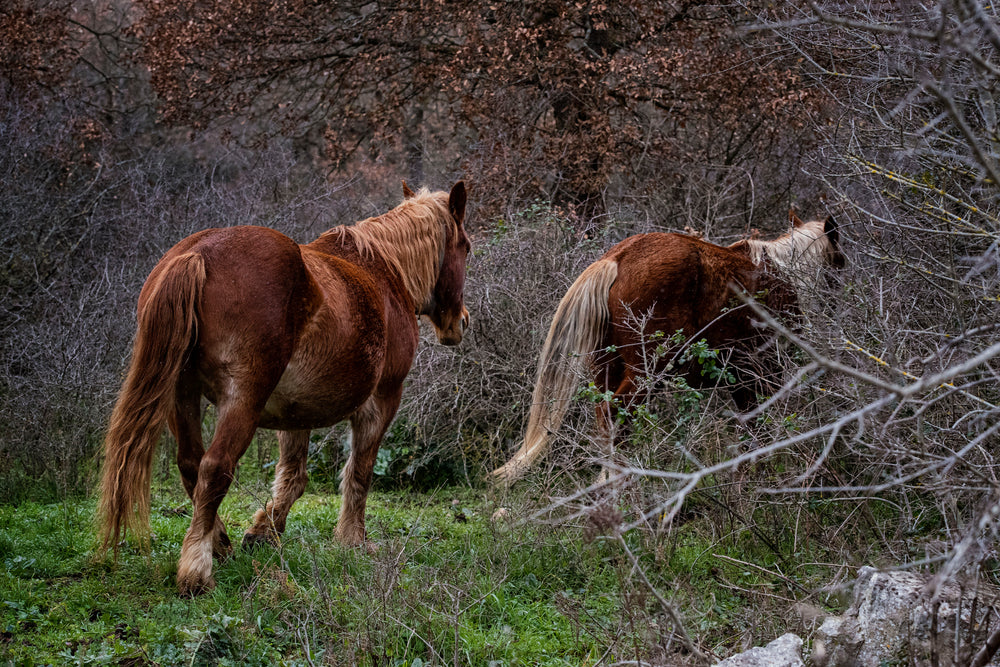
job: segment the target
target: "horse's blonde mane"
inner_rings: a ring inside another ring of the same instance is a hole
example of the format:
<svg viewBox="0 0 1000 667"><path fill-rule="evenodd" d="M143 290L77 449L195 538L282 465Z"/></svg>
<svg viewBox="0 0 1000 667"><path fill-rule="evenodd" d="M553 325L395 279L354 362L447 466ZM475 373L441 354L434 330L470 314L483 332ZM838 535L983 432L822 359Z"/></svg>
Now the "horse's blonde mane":
<svg viewBox="0 0 1000 667"><path fill-rule="evenodd" d="M340 228L341 233L350 234L361 252L370 256L377 254L384 258L398 273L407 291L419 310L431 296L445 251L446 237L445 224L449 221L448 192L431 192L426 188L421 188L417 193L392 210L382 215L361 221L352 226Z"/></svg>
<svg viewBox="0 0 1000 667"><path fill-rule="evenodd" d="M747 240L753 264L759 264L766 258L775 264L779 269L794 274L814 274L817 268L829 263L827 259L831 249L831 242L824 232L824 221L813 221L799 224L786 234L773 241Z"/></svg>

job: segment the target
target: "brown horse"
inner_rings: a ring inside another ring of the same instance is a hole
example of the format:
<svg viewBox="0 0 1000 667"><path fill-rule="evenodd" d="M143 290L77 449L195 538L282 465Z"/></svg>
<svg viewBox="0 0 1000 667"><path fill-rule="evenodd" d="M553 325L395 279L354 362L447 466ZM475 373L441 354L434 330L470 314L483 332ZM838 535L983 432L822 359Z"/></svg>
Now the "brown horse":
<svg viewBox="0 0 1000 667"><path fill-rule="evenodd" d="M640 234L620 242L582 272L560 302L542 350L527 428L521 447L507 463L492 472L496 482L512 483L546 450L550 435L559 429L577 385L577 377L589 362L598 391L614 397L597 405L598 426L605 445L610 443L614 417L612 405L627 407L640 398L640 387L659 340L651 335L658 331L670 336L680 330L687 341L704 338L711 348L725 347L734 371L752 362L765 373L754 382L734 386L732 396L741 410L751 403L762 384L769 388L768 376L778 375L777 358L766 353L767 334L753 322L752 312L736 298L737 291L756 297L765 307L794 317L799 314L797 291L815 280L822 265L843 266L844 260L838 246L838 232L833 219L804 223L792 214L793 229L775 241L742 240L724 248L691 236L661 233ZM679 368L693 385L703 384L704 378L689 365ZM664 357L654 370L661 373L670 360Z"/></svg>
<svg viewBox="0 0 1000 667"><path fill-rule="evenodd" d="M99 512L104 554L128 528L145 538L148 533L152 455L165 421L177 440L177 462L185 488L193 503L192 521L182 546L176 579L181 594L198 594L213 587L212 558L228 556L231 544L217 511L233 479L234 469L258 427L277 429L280 453L271 498L243 539L245 546L278 540L293 502L301 495L307 482L306 462L310 430L350 419L353 447L341 481L343 499L336 535L343 544L356 545L365 541L365 504L381 439L399 406L403 383L414 359L419 336L417 315L431 320L441 344L458 345L470 320L463 301L466 258L471 245L463 226L467 191L460 181L449 192L411 191L404 182L404 202L384 215L328 231L302 247L275 230L248 226L206 230L185 238L165 254L146 280L138 301L138 329L128 374L113 412L104 448L105 458ZM216 404L218 419L212 443L206 452L201 439L201 396Z"/></svg>

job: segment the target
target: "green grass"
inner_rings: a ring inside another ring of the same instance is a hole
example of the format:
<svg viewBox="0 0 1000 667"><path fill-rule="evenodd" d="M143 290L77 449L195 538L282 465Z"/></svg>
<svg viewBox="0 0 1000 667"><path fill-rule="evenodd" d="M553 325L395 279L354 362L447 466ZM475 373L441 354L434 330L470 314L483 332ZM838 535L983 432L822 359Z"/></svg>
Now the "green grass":
<svg viewBox="0 0 1000 667"><path fill-rule="evenodd" d="M216 589L194 600L177 597L175 580L176 563L189 518L180 511L189 506L173 474L157 481L153 492L152 537L148 553L130 543L123 547L118 563L93 561L92 499L0 506L0 664L238 665L581 665L642 660L682 664L685 657L655 596L640 581L620 545L611 539L589 538L581 526L492 521L499 500L492 491L446 487L429 492L375 491L368 500L368 537L379 547L375 553L340 546L333 538L341 498L327 489L313 487L293 508L282 547L246 553L238 549L232 559L215 565ZM759 615L761 600L790 593L760 571L718 559L717 554L767 564L771 555L744 530L717 535L711 518L694 519L668 533L632 532L625 538L659 592L673 603L703 650L725 656L740 641L749 622L766 642L770 628ZM220 510L233 541L238 542L266 491L263 480L244 480L232 490ZM523 517L541 502L524 494L503 499L515 517Z"/></svg>
<svg viewBox="0 0 1000 667"><path fill-rule="evenodd" d="M0 656L16 664L272 664L318 663L407 665L450 662L456 657L463 664L580 664L605 647L558 610L557 600L571 599L606 623L614 623L616 573L598 557L582 568L579 542L566 533L498 527L489 520L490 507L468 489L445 489L432 494L375 493L369 503L369 533L380 548L375 555L338 546L332 539L339 498L309 493L298 502L282 548L237 554L216 567L217 589L196 601L178 598L175 589L176 560L188 519L173 513L171 504L155 506L150 553L126 546L117 565L92 562L91 501L0 507L0 557L6 566L0 576L2 642ZM234 537L249 514L238 493L222 512Z"/></svg>

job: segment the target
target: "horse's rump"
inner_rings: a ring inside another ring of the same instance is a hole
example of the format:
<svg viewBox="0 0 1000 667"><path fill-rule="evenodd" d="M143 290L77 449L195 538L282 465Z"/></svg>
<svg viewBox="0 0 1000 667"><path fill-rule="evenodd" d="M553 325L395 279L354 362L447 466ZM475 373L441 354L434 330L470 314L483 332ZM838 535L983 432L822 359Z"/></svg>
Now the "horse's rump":
<svg viewBox="0 0 1000 667"><path fill-rule="evenodd" d="M507 481L515 479L546 450L550 434L556 430L562 422L576 388L579 373L591 360L591 355L600 340L606 336L609 323L608 295L618 275L618 263L612 259L602 258L586 268L574 282L561 300L554 317L541 353L528 423L521 446L506 464L491 473L495 478Z"/></svg>

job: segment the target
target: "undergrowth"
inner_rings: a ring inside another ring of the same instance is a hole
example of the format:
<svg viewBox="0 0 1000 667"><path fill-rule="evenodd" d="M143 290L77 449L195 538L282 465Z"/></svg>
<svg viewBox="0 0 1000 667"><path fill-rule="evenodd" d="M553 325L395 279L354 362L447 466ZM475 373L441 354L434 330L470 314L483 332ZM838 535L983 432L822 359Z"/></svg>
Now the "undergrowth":
<svg viewBox="0 0 1000 667"><path fill-rule="evenodd" d="M232 559L215 565L216 589L195 600L178 597L175 585L176 562L191 508L174 474L158 464L160 471L153 492L152 538L148 554L130 542L123 547L118 564L93 560L92 500L0 506L0 660L8 664L247 665L574 665L642 661L685 665L690 660L656 594L676 608L703 653L725 655L749 639L779 632L765 617L781 619L781 612L766 615L747 611L765 600L770 607L787 607L829 574L820 566L796 566L779 577L780 559L749 531L714 524L714 513L693 511L671 531L632 531L620 541L596 515L557 526L523 519L549 500L530 482L509 495L463 487L444 487L422 493L376 490L368 501L368 531L376 552L341 547L333 538L340 498L321 480L295 505L280 549L236 550ZM220 512L232 537L237 541L266 492L267 451L261 468L251 452ZM656 591L643 584L621 544L634 553ZM797 553L797 562L824 563L822 548L812 545L813 554ZM630 509L623 503L612 510L627 516Z"/></svg>

